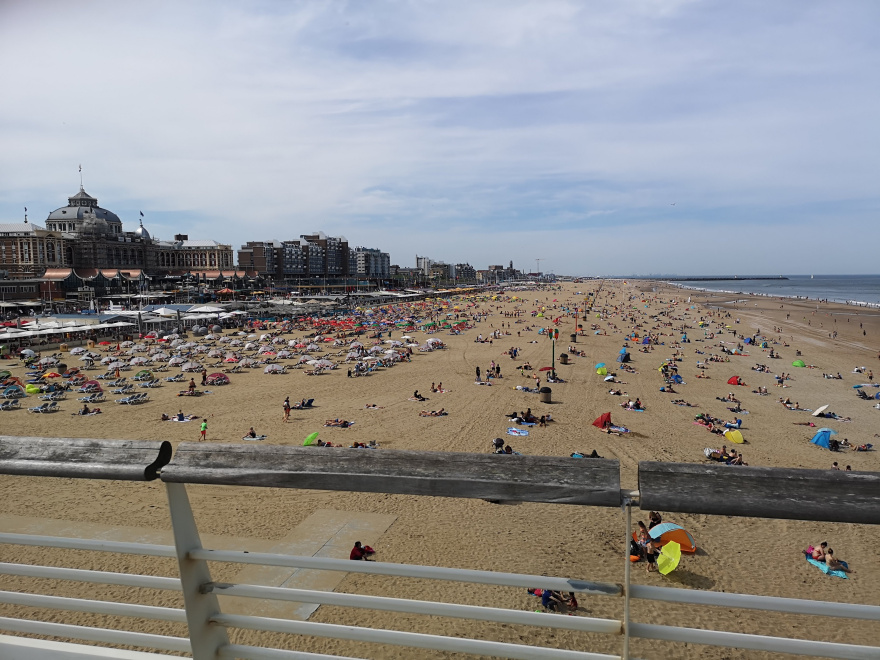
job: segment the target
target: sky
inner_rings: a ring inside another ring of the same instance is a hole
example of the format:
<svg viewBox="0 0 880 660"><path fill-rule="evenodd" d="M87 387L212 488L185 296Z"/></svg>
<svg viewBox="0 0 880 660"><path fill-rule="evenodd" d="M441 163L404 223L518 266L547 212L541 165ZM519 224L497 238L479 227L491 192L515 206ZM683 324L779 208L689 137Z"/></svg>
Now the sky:
<svg viewBox="0 0 880 660"><path fill-rule="evenodd" d="M6 0L0 4L0 146L0 222L20 222L27 206L29 220L39 224L79 189L81 164L84 188L133 231L143 211L145 228L164 240L181 233L239 246L248 240L287 240L318 231L390 253L392 264L414 267L416 255L479 268L510 262L522 270L577 275L878 273L876 247L880 240L880 39L880 2L635 0L256 2L87 2Z"/></svg>

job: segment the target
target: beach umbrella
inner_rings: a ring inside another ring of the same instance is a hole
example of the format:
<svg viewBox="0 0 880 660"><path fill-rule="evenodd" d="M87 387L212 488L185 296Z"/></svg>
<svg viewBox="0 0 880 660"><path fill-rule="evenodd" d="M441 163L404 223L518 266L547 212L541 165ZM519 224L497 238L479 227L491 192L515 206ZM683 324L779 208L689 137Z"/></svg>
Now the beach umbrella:
<svg viewBox="0 0 880 660"><path fill-rule="evenodd" d="M731 442L738 444L742 444L745 442L744 438L739 430L735 429L729 429L724 432L724 436Z"/></svg>
<svg viewBox="0 0 880 660"><path fill-rule="evenodd" d="M803 360L796 360L792 362L792 366L797 367L804 367L806 366Z"/></svg>
<svg viewBox="0 0 880 660"><path fill-rule="evenodd" d="M78 355L86 352L86 349L81 347L76 347L70 350L70 354L74 355Z"/></svg>
<svg viewBox="0 0 880 660"><path fill-rule="evenodd" d="M538 371L544 372L545 371L552 371L553 369L553 367L548 367L544 366L546 367L541 367Z"/></svg>
<svg viewBox="0 0 880 660"><path fill-rule="evenodd" d="M615 376L609 375L604 378L605 383L606 382L613 381Z"/></svg>
<svg viewBox="0 0 880 660"><path fill-rule="evenodd" d="M282 371L281 365L275 364L269 364L264 369L264 373L277 373Z"/></svg>
<svg viewBox="0 0 880 660"><path fill-rule="evenodd" d="M28 356L34 356L35 354L34 350L29 349L25 349L20 352L21 355Z"/></svg>
<svg viewBox="0 0 880 660"><path fill-rule="evenodd" d="M303 442L303 446L310 446L314 444L318 438L319 432L314 432L309 435L305 438Z"/></svg>
<svg viewBox="0 0 880 660"><path fill-rule="evenodd" d="M821 415L829 406L831 404L826 404L822 406L821 406L815 410L812 414L812 416L817 417Z"/></svg>
<svg viewBox="0 0 880 660"><path fill-rule="evenodd" d="M597 368L598 369L606 366L606 363L602 362L595 364L595 368Z"/></svg>
<svg viewBox="0 0 880 660"><path fill-rule="evenodd" d="M61 374L54 372L48 372L50 373L43 374L42 378L43 377L46 378L57 378L62 377Z"/></svg>
<svg viewBox="0 0 880 660"><path fill-rule="evenodd" d="M681 557L681 548L679 544L671 540L662 547L656 561L658 570L661 574L666 575L673 571L679 565Z"/></svg>

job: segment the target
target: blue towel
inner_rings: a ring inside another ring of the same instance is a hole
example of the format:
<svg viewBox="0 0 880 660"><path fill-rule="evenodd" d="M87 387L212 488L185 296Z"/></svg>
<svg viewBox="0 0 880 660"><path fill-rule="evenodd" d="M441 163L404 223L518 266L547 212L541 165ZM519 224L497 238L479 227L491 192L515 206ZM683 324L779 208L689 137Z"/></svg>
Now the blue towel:
<svg viewBox="0 0 880 660"><path fill-rule="evenodd" d="M507 435L520 436L529 436L529 431L511 427L507 429Z"/></svg>
<svg viewBox="0 0 880 660"><path fill-rule="evenodd" d="M809 556L805 555L806 560L821 570L825 574L847 579L847 574L841 570L832 570L823 562L816 560ZM840 563L848 568L848 563L841 561Z"/></svg>

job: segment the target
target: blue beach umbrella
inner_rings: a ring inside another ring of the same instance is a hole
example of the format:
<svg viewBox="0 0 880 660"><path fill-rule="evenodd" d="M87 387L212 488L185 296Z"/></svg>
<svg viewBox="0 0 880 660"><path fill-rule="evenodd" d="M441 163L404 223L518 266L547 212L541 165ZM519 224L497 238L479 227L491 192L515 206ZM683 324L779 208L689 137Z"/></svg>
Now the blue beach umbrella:
<svg viewBox="0 0 880 660"><path fill-rule="evenodd" d="M597 363L595 366L595 368L599 368L607 366L606 365L606 363Z"/></svg>

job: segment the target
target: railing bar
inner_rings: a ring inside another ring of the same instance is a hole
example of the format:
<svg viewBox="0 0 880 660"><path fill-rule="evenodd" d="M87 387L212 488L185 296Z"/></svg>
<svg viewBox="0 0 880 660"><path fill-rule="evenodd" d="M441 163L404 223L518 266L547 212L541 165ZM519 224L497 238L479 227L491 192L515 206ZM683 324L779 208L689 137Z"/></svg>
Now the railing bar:
<svg viewBox="0 0 880 660"><path fill-rule="evenodd" d="M178 578L109 572L22 564L0 563L0 574L30 577L56 579L90 583L115 585L167 590L181 591L181 586Z"/></svg>
<svg viewBox="0 0 880 660"><path fill-rule="evenodd" d="M855 619L880 620L880 606L867 605L764 596L754 596L746 594L713 592L641 585L632 585L631 590L631 597L647 600L748 609Z"/></svg>
<svg viewBox="0 0 880 660"><path fill-rule="evenodd" d="M348 656L341 656L290 650L274 649L234 644L230 644L221 647L218 651L218 657L222 659L234 660L240 658L247 658L247 660L367 660L363 658Z"/></svg>
<svg viewBox="0 0 880 660"><path fill-rule="evenodd" d="M24 606L57 609L69 611L76 611L117 616L135 617L158 620L186 623L185 611L181 609L106 601L73 598L4 591L0 591L0 603Z"/></svg>
<svg viewBox="0 0 880 660"><path fill-rule="evenodd" d="M149 556L176 557L174 547L170 546L86 539L7 533L0 533L0 543L30 546L41 546L68 549L98 551Z"/></svg>
<svg viewBox="0 0 880 660"><path fill-rule="evenodd" d="M620 656L489 641L457 638L426 634L304 621L297 621L221 613L211 617L211 623L229 627L302 635L332 638L455 652L494 656L519 660L620 660Z"/></svg>
<svg viewBox="0 0 880 660"><path fill-rule="evenodd" d="M621 633L621 621L587 617L547 616L547 614L486 607L351 594L251 585L213 583L205 587L218 595L267 599L409 613L544 627L616 635Z"/></svg>
<svg viewBox="0 0 880 660"><path fill-rule="evenodd" d="M533 575L450 568L374 562L366 562L314 557L235 551L201 549L189 553L190 558L211 561L267 565L404 577L530 588L544 588L596 595L622 595L622 587L617 584Z"/></svg>
<svg viewBox="0 0 880 660"><path fill-rule="evenodd" d="M815 657L825 657L846 660L876 660L880 655L880 647L874 647L748 634L647 624L631 624L630 634L634 637L659 640L773 652Z"/></svg>
<svg viewBox="0 0 880 660"><path fill-rule="evenodd" d="M144 633L78 626L65 624L0 617L0 630L29 634L41 635L106 643L125 645L181 652L191 652L189 639Z"/></svg>

